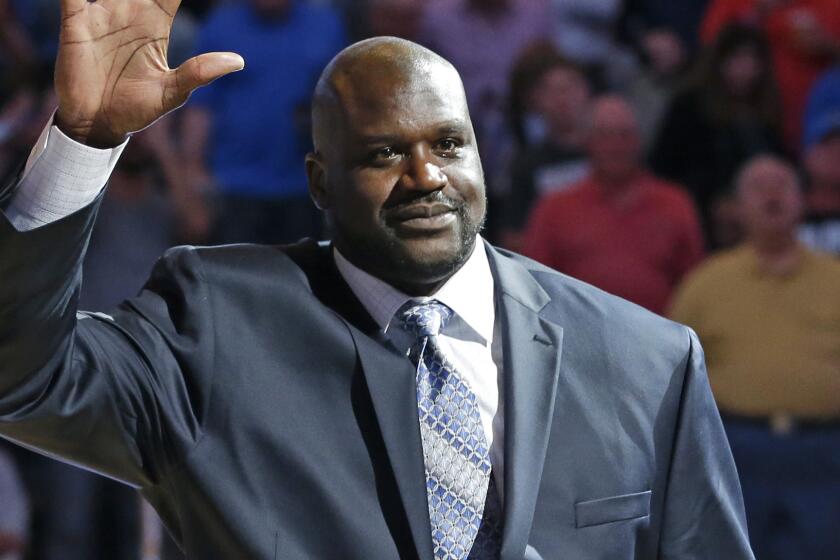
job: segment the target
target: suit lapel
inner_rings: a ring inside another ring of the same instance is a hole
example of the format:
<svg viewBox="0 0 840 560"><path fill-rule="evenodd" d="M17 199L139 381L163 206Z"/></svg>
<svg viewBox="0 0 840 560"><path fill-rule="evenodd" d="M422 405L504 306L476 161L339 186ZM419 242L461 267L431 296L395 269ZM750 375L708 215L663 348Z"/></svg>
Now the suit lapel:
<svg viewBox="0 0 840 560"><path fill-rule="evenodd" d="M418 418L415 383L415 371L410 362L389 345L366 336L355 328L351 328L384 442L402 500L419 557L423 560L432 560L433 550L425 484L425 472Z"/></svg>
<svg viewBox="0 0 840 560"><path fill-rule="evenodd" d="M418 417L414 369L410 362L393 347L353 293L336 268L330 246L311 242L286 248L286 252L305 272L315 295L326 305L337 312L345 320L355 344L382 437L404 508L411 533L420 560L433 560L433 550L425 484L425 471Z"/></svg>
<svg viewBox="0 0 840 560"><path fill-rule="evenodd" d="M374 320L367 312L362 304L354 294L337 269L332 254L332 245L327 243L319 243L313 240L305 240L299 243L282 247L283 252L297 264L304 273L314 295L326 306L340 315L345 322L356 327L362 332L375 336L379 329Z"/></svg>
<svg viewBox="0 0 840 560"><path fill-rule="evenodd" d="M530 533L552 422L562 346L563 328L539 316L540 310L551 300L529 271L516 262L503 256L488 246L488 252L496 280L503 337L504 369L504 410L505 444L504 455L505 467L504 494L505 498L503 543L501 557L505 559L522 558Z"/></svg>

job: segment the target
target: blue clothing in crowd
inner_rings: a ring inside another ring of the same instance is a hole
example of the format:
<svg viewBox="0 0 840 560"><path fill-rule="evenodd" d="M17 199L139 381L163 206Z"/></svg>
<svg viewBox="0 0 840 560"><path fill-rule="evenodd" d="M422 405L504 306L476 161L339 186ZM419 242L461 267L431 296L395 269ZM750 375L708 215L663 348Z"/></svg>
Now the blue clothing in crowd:
<svg viewBox="0 0 840 560"><path fill-rule="evenodd" d="M261 198L286 198L304 195L307 191L303 159L311 144L308 122L308 103L318 76L326 64L347 42L340 16L327 7L294 1L289 12L278 20L264 20L247 4L226 5L214 10L200 31L196 48L197 52L232 51L241 54L247 63L245 69L194 93L189 104L208 109L212 116L212 129L208 145L210 166L222 194Z"/></svg>
<svg viewBox="0 0 840 560"><path fill-rule="evenodd" d="M813 86L806 105L803 123L803 149L807 150L822 139L829 133L840 130L840 64L825 72Z"/></svg>
<svg viewBox="0 0 840 560"><path fill-rule="evenodd" d="M801 559L826 560L840 558L840 463L840 424L833 422L792 433L775 433L767 427L755 422L724 418L724 424L740 477L750 537L756 558L760 560L784 560Z"/></svg>
<svg viewBox="0 0 840 560"><path fill-rule="evenodd" d="M35 55L38 62L51 65L57 53L60 24L60 11L57 3L52 0L11 0L11 5L18 20L31 36L35 50Z"/></svg>

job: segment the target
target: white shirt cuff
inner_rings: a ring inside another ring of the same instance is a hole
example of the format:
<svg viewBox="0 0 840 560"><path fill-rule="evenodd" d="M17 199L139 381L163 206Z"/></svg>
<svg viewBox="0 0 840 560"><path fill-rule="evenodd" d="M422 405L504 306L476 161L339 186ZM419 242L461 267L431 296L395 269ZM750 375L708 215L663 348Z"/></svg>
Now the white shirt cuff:
<svg viewBox="0 0 840 560"><path fill-rule="evenodd" d="M96 149L77 142L66 136L51 120L45 128L33 149L27 162L18 188L7 206L6 214L13 226L19 231L27 231L58 220L71 214L91 203L103 189L128 141L112 149Z"/></svg>

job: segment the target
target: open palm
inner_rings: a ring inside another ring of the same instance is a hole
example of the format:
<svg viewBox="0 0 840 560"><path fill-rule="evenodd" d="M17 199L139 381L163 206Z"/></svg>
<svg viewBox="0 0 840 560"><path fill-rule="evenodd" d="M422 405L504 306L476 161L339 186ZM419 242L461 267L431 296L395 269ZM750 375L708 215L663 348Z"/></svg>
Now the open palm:
<svg viewBox="0 0 840 560"><path fill-rule="evenodd" d="M59 105L56 121L66 134L89 145L104 147L118 144L129 134L143 129L168 112L182 105L193 90L244 66L241 57L232 53L207 53L191 59L176 69L169 69L166 57L170 31L180 0L61 0L62 24L55 79Z"/></svg>

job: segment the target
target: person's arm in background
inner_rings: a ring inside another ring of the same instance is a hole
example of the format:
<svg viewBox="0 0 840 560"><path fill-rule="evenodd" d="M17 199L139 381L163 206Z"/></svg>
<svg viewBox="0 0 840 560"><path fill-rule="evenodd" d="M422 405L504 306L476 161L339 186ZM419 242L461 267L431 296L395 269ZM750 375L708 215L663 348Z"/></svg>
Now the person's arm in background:
<svg viewBox="0 0 840 560"><path fill-rule="evenodd" d="M208 108L202 105L192 104L185 108L181 120L181 141L184 160L185 179L194 190L205 190L210 188L214 183L210 169L206 162L208 141L212 122L212 116Z"/></svg>
<svg viewBox="0 0 840 560"><path fill-rule="evenodd" d="M215 187L215 181L208 161L210 138L212 132L213 118L212 108L217 102L218 89L212 86L195 91L186 106L181 110L178 136L183 160L184 178L192 190L209 192ZM195 42L195 53L217 51L218 18L212 14L200 27Z"/></svg>
<svg viewBox="0 0 840 560"><path fill-rule="evenodd" d="M165 117L147 129L136 135L133 141L142 143L156 159L162 173L167 196L174 210L175 234L178 242L188 244L200 244L206 242L210 233L211 221L209 194L203 184L190 181L190 172L183 164L183 160L177 148L172 131L173 117Z"/></svg>
<svg viewBox="0 0 840 560"><path fill-rule="evenodd" d="M202 354L211 355L212 331L204 316L169 316L173 297L185 305L195 297L209 298L195 254L187 250L172 252L160 261L141 296L110 316L76 313L82 262L98 203L74 207L65 204L56 212L41 213L45 199L74 199L75 193L61 192L62 175L71 172L83 179L96 180L125 139L184 103L192 90L244 65L240 57L229 53L206 54L190 60L177 69L169 69L165 61L166 39L179 0L160 0L150 3L133 0L63 0L61 33L55 80L59 101L55 121L58 127L46 130L24 175L0 213L0 376L0 435L135 485L153 484L159 468L171 461L198 432L185 392L192 383L183 376L208 369ZM77 159L56 161L55 145L66 144ZM186 331L197 333L188 341L182 339Z"/></svg>

